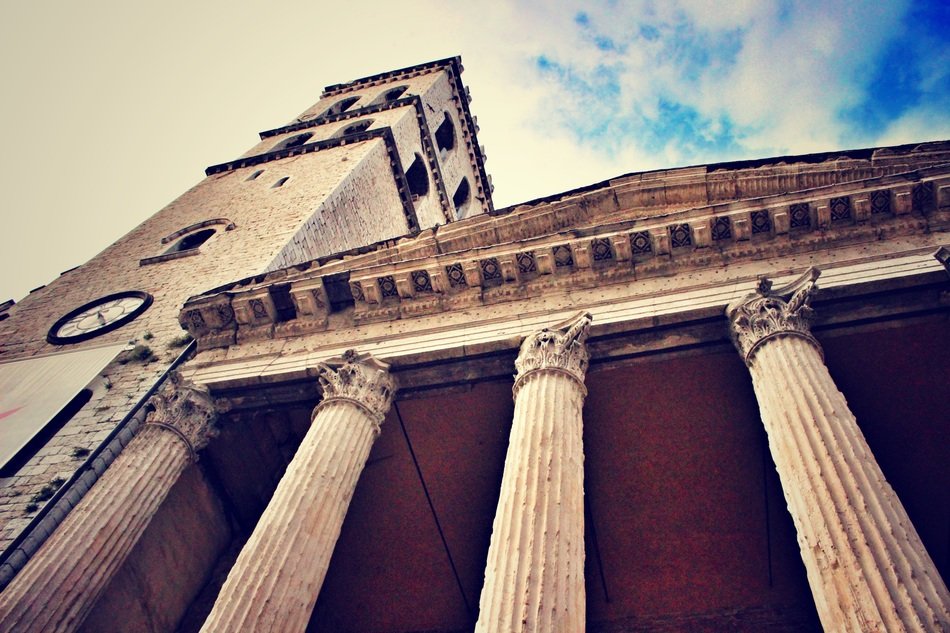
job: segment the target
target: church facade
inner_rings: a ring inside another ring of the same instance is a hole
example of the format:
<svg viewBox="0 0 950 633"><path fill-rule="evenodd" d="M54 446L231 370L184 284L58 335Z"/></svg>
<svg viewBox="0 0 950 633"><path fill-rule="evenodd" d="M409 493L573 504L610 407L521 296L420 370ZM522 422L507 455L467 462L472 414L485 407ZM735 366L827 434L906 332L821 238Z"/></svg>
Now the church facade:
<svg viewBox="0 0 950 633"><path fill-rule="evenodd" d="M950 347L950 143L940 142L639 172L496 211L458 57L328 86L318 102L289 124L261 133L261 141L240 158L208 168L205 179L99 255L0 313L0 450L0 631L345 631L374 633L476 631L941 631L950 629L950 456L946 352Z"/></svg>

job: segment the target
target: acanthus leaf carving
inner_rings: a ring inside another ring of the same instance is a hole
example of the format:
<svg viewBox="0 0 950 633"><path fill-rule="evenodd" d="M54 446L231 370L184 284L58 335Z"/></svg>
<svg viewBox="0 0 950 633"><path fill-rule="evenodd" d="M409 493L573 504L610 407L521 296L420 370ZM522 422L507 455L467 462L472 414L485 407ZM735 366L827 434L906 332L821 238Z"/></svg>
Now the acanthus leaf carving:
<svg viewBox="0 0 950 633"><path fill-rule="evenodd" d="M323 399L314 412L314 417L321 407L336 400L344 400L352 402L364 409L377 423L377 431L389 409L396 390L395 382L389 371L389 365L380 361L368 353L361 354L354 350L348 350L340 357L318 364L318 378L323 394Z"/></svg>
<svg viewBox="0 0 950 633"><path fill-rule="evenodd" d="M591 313L583 312L565 322L549 328L545 328L526 337L521 346L519 354L515 362L517 372L516 376L515 393L526 375L530 372L545 369L552 369L566 373L576 379L582 385L589 362L589 355L585 344L592 320Z"/></svg>
<svg viewBox="0 0 950 633"><path fill-rule="evenodd" d="M820 346L810 333L810 323L813 312L809 303L816 290L816 281L820 274L819 268L811 267L800 277L792 283L776 289L772 289L772 281L766 278L760 279L755 292L729 304L725 310L730 322L733 341L746 363L750 363L755 353L763 343L772 338L782 335L796 336L807 339L820 350Z"/></svg>
<svg viewBox="0 0 950 633"><path fill-rule="evenodd" d="M180 372L173 371L160 391L153 396L149 402L153 408L146 418L146 424L164 428L174 433L185 443L195 457L218 432L215 425L217 414L214 403L206 386L197 385L181 376Z"/></svg>

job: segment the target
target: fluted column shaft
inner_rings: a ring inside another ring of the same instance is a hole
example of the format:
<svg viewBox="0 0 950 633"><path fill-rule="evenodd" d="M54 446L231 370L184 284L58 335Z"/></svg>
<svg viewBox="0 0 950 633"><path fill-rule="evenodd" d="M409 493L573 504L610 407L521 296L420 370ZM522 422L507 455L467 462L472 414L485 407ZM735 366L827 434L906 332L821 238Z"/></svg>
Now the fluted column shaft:
<svg viewBox="0 0 950 633"><path fill-rule="evenodd" d="M816 271L785 291L772 292L767 285L732 313L739 349L746 356L770 448L797 532L801 553L821 622L826 631L863 633L910 631L950 631L950 595L897 496L884 477L842 393L836 387L824 363L820 348L807 330L808 302L817 275ZM788 302L780 297L790 293Z"/></svg>
<svg viewBox="0 0 950 633"><path fill-rule="evenodd" d="M309 429L250 538L242 549L201 632L272 632L289 633L305 631L320 590L352 496L390 402L394 387L384 364L348 353L338 369L325 365L320 368L325 398L316 409Z"/></svg>
<svg viewBox="0 0 950 633"><path fill-rule="evenodd" d="M559 331L542 331L526 338L516 364L519 371L514 390L515 410L498 505L495 515L476 632L481 633L537 632L542 633L579 632L585 631L584 536L582 409L586 390L583 383L588 357L584 345L590 322L589 315L583 315Z"/></svg>
<svg viewBox="0 0 950 633"><path fill-rule="evenodd" d="M68 632L77 630L137 542L173 486L207 441L214 414L211 402L206 393L183 383L175 374L166 389L153 401L157 407L141 430L3 592L0 596L0 632Z"/></svg>

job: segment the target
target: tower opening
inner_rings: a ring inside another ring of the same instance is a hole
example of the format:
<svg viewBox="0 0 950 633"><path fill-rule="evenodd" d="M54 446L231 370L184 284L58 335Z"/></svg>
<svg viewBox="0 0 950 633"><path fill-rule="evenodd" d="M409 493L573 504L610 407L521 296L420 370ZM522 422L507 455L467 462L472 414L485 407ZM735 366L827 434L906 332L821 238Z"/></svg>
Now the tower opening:
<svg viewBox="0 0 950 633"><path fill-rule="evenodd" d="M446 112L445 117L443 121L438 128L435 134L436 142L441 155L453 149L455 145L455 129L450 115Z"/></svg>
<svg viewBox="0 0 950 633"><path fill-rule="evenodd" d="M429 188L429 181L428 174L423 159L419 154L415 154L415 158L413 162L405 173L410 193L415 197L421 197L427 195Z"/></svg>
<svg viewBox="0 0 950 633"><path fill-rule="evenodd" d="M373 119L366 119L357 122L344 128L337 136L345 136L362 132L368 129L373 123Z"/></svg>
<svg viewBox="0 0 950 633"><path fill-rule="evenodd" d="M350 96L352 97L347 97L337 102L328 109L323 115L325 117L333 116L341 113L345 111L355 104L361 98L358 96Z"/></svg>
<svg viewBox="0 0 950 633"><path fill-rule="evenodd" d="M165 254L180 252L195 249L199 247L214 235L216 231L215 229L204 229L187 234L170 247Z"/></svg>
<svg viewBox="0 0 950 633"><path fill-rule="evenodd" d="M280 142L272 151L276 151L286 149L298 147L306 143L309 139L313 137L313 133L307 132L290 137Z"/></svg>
<svg viewBox="0 0 950 633"><path fill-rule="evenodd" d="M453 202L456 212L456 218L461 219L464 215L463 211L470 199L470 186L467 178L463 178L459 184L453 196Z"/></svg>
<svg viewBox="0 0 950 633"><path fill-rule="evenodd" d="M381 103L389 103L398 99L405 93L409 86L400 86L391 89L385 92L382 96Z"/></svg>

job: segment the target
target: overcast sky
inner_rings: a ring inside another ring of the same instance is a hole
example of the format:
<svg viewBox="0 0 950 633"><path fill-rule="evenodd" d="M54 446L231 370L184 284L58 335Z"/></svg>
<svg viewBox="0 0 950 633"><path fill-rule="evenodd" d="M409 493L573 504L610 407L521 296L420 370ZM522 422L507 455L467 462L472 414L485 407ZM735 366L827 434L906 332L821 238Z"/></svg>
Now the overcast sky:
<svg viewBox="0 0 950 633"><path fill-rule="evenodd" d="M0 183L4 191L0 299L17 298L90 258L201 179L206 166L235 158L255 143L257 131L283 125L317 100L323 86L460 53L495 187L497 208L633 171L719 161L950 138L950 3L893 1L770 2L766 0L502 3L437 1L365 2L122 1L42 2L6 2L0 27L0 70L4 84L0 121L5 145L0 157Z"/></svg>

